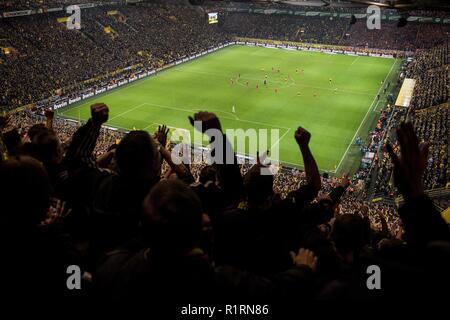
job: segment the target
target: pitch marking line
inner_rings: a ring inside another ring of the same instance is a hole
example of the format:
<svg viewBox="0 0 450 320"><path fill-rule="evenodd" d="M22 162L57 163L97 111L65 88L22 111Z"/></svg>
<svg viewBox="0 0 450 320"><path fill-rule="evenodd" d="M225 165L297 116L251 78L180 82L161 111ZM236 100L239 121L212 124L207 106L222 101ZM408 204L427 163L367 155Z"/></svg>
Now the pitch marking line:
<svg viewBox="0 0 450 320"><path fill-rule="evenodd" d="M226 117L222 117L220 118L236 121L244 122L254 124L256 125L267 126L274 128L291 129L288 127L286 127L263 122L254 121L241 119L239 117L238 119L234 118ZM186 109L175 107L165 105L150 103L143 103L150 106L152 106L159 107L165 109L174 110L189 113L194 113L199 111L201 110L191 109ZM209 109L212 110L214 109Z"/></svg>
<svg viewBox="0 0 450 320"><path fill-rule="evenodd" d="M140 108L145 105L154 106L161 108L170 109L181 111L189 113L192 112L196 112L196 110L190 109L185 109L164 105L149 103L143 103L138 105L119 114L109 119L108 122L109 122L130 112ZM269 126L273 128L279 128L285 130L284 134L270 147L272 148L280 143L280 142L288 133L292 129L288 127L278 126L266 123L247 120L240 119L236 117L235 119L230 118L222 117L228 119L236 121L246 122L265 126ZM162 125L161 123L153 122L141 130L144 130L153 125ZM180 129L180 128L172 126L166 126L173 129ZM221 111L216 109L209 109L214 110ZM229 113L225 111L221 112Z"/></svg>
<svg viewBox="0 0 450 320"><path fill-rule="evenodd" d="M272 149L281 142L281 141L291 130L291 128L289 128L274 144L273 143L270 149Z"/></svg>
<svg viewBox="0 0 450 320"><path fill-rule="evenodd" d="M164 125L168 128L170 129L181 130L189 131L188 129L182 128L177 127L168 125L166 124L154 122L152 122L152 123L148 125L141 129L141 130L145 130L150 128L155 125L157 129L157 126L161 126Z"/></svg>
<svg viewBox="0 0 450 320"><path fill-rule="evenodd" d="M263 123L251 121L239 119L230 119L233 120L254 123L256 123L262 125L270 126L274 128L278 128L283 129L285 130L284 134L273 144L271 145L271 149L280 143L283 138L291 131L291 128L279 126L275 126L270 124ZM156 106L158 107L170 109L174 109L178 111L191 112L195 112L195 110L190 110L182 109L174 107L171 107L163 105L147 103L143 103L152 106ZM174 127L172 126L167 126L167 127L175 129L181 129L186 130L186 129ZM153 123L148 126L143 128L144 131L147 127L148 127L154 124L163 125L158 123ZM209 109L212 110L214 109ZM226 118L229 119L231 118Z"/></svg>
<svg viewBox="0 0 450 320"><path fill-rule="evenodd" d="M364 123L374 104L378 95L381 91L385 83L392 71L394 66L397 64L397 60L395 60L391 67L391 68L384 80L373 100L364 117L355 133L348 146L337 167L334 171L330 171L333 173L337 173L338 172L340 167L350 148L358 133Z"/></svg>
<svg viewBox="0 0 450 320"><path fill-rule="evenodd" d="M113 120L119 117L122 117L123 115L140 108L145 105L147 104L145 103L141 103L143 104L140 104L136 106L131 108L132 109L127 109L127 110L107 120L109 121Z"/></svg>
<svg viewBox="0 0 450 320"><path fill-rule="evenodd" d="M357 56L350 65L351 66L358 60L360 56Z"/></svg>
<svg viewBox="0 0 450 320"><path fill-rule="evenodd" d="M202 107L202 109L210 111L213 111L222 113L227 114L235 118L235 120L236 120L240 121L241 119L235 114L231 112L223 111L219 109L215 109L207 107Z"/></svg>

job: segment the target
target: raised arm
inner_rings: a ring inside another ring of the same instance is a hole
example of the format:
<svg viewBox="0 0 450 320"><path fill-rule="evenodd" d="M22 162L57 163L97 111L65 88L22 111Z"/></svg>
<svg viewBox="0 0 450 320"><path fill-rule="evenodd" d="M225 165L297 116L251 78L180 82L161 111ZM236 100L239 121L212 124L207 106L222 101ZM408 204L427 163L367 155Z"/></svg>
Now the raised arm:
<svg viewBox="0 0 450 320"><path fill-rule="evenodd" d="M53 129L54 115L54 111L51 109L46 109L44 112L44 114L46 118L46 127L49 129Z"/></svg>
<svg viewBox="0 0 450 320"><path fill-rule="evenodd" d="M319 191L321 187L321 182L320 173L316 162L313 156L309 147L309 143L310 141L311 135L308 131L299 126L295 133L295 137L296 141L299 146L303 159L304 166L307 180L309 185L313 188L315 192Z"/></svg>
<svg viewBox="0 0 450 320"><path fill-rule="evenodd" d="M348 187L350 186L351 182L348 176L349 175L344 175L341 179L340 184L333 189L329 194L329 195L332 200L334 204L336 204L340 202L340 200L345 193Z"/></svg>
<svg viewBox="0 0 450 320"><path fill-rule="evenodd" d="M91 106L91 117L86 124L80 127L75 133L70 144L68 151L64 160L65 163L72 169L84 166L95 167L96 163L93 153L98 138L100 134L101 125L108 120L109 109L104 103L98 103Z"/></svg>
<svg viewBox="0 0 450 320"><path fill-rule="evenodd" d="M170 151L166 149L167 141L167 137L170 130L164 125L158 127L158 129L154 136L155 139L159 144L158 148L162 158L165 160L170 167L172 171L176 174L178 178L186 182L190 183L194 180L190 171L186 165L182 164L175 164L172 159L172 155Z"/></svg>
<svg viewBox="0 0 450 320"><path fill-rule="evenodd" d="M214 143L217 138L222 139L222 144L217 144L223 146L221 150L212 150L211 152L215 158L214 166L216 167L219 184L224 193L225 193L227 202L235 202L240 201L243 194L243 182L238 163L231 144L222 130L221 124L218 118L214 113L206 112L198 112L193 117L189 117L190 122L194 127L210 137L210 142ZM231 163L226 160L232 160Z"/></svg>

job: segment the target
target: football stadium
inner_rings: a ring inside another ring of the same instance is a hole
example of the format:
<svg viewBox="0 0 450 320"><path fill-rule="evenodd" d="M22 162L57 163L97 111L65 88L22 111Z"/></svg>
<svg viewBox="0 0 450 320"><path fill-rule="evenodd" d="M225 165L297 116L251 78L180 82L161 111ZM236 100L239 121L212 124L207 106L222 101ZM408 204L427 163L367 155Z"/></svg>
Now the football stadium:
<svg viewBox="0 0 450 320"><path fill-rule="evenodd" d="M251 317L265 319L298 319L298 306L307 309L311 302L359 301L442 300L449 286L450 253L450 93L450 7L447 1L397 0L300 1L144 0L7 0L0 2L0 201L5 273L3 287L7 306L20 300L22 305L43 304L88 306L137 305L155 318L167 319Z"/></svg>

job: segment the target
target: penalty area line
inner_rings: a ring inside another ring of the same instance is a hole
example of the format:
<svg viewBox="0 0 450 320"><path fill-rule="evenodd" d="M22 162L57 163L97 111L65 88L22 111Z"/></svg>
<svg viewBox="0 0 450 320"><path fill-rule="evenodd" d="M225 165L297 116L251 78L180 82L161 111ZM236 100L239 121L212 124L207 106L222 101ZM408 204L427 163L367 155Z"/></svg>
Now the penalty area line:
<svg viewBox="0 0 450 320"><path fill-rule="evenodd" d="M228 117L218 117L221 118L235 121L248 123L262 126L266 126L274 128L279 128L286 129L286 130L290 129L289 127L279 126L280 125L275 125L268 123L249 120L232 118ZM195 109L186 109L164 105L151 103L144 103L144 104L157 107L164 109L179 111L188 113L197 112ZM226 111L221 111L224 112Z"/></svg>

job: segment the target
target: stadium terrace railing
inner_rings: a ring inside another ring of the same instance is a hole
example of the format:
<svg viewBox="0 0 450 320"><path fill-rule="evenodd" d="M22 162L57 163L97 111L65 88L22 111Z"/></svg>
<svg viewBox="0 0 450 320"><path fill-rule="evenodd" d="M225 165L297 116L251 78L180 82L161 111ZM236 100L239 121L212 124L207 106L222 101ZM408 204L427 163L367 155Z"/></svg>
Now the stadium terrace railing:
<svg viewBox="0 0 450 320"><path fill-rule="evenodd" d="M433 200L433 201L437 199L446 197L450 197L450 185L447 185L447 186L435 189L427 190L425 192L426 195ZM403 196L400 196L395 199L396 206L399 207L405 203ZM441 212L447 208L442 208L438 206L436 206L439 211Z"/></svg>

